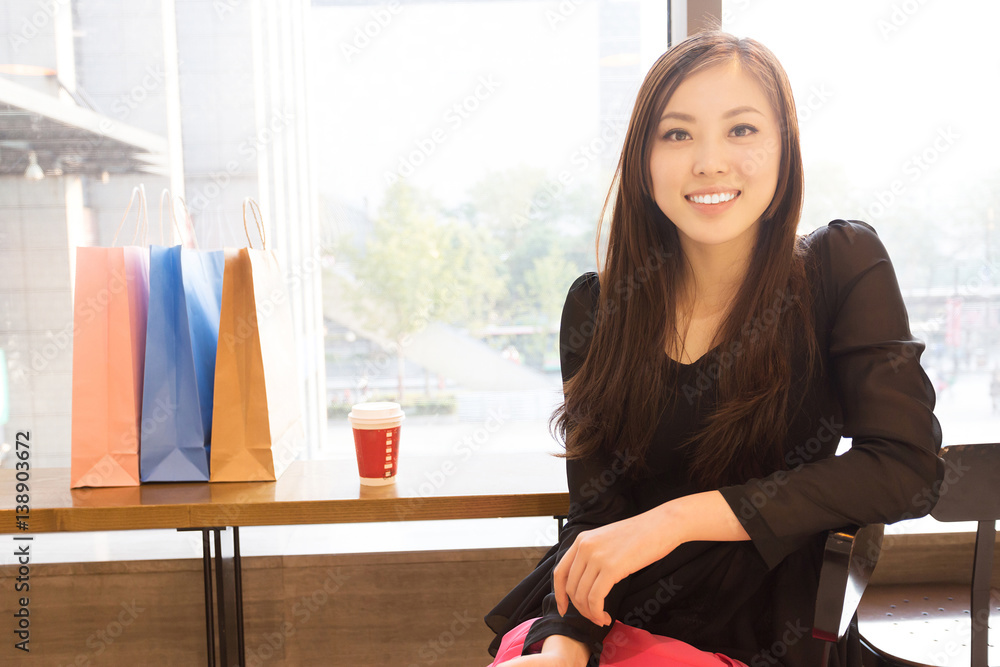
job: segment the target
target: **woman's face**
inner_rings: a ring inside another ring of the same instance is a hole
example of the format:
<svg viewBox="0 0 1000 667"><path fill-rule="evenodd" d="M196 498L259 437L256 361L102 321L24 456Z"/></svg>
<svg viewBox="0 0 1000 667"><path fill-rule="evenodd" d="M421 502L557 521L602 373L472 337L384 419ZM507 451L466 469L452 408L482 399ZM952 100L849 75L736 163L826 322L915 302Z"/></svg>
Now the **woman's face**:
<svg viewBox="0 0 1000 667"><path fill-rule="evenodd" d="M737 63L718 66L693 74L680 83L661 115L651 151L650 168L654 199L662 212L676 225L683 247L723 245L751 249L756 238L758 220L771 202L777 186L781 147L779 121L765 93L752 77L743 72Z"/></svg>

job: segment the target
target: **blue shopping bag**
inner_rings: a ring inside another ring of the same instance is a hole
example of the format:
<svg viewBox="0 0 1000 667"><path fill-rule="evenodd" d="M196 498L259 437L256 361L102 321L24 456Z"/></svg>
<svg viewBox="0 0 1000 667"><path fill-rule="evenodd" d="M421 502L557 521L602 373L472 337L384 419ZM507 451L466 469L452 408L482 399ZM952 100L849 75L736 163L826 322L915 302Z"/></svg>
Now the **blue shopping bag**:
<svg viewBox="0 0 1000 667"><path fill-rule="evenodd" d="M207 481L209 477L210 445L215 363L221 305L222 281L225 263L224 251L202 251L179 247L150 246L150 295L147 326L145 368L140 449L140 478L142 482L167 481Z"/></svg>

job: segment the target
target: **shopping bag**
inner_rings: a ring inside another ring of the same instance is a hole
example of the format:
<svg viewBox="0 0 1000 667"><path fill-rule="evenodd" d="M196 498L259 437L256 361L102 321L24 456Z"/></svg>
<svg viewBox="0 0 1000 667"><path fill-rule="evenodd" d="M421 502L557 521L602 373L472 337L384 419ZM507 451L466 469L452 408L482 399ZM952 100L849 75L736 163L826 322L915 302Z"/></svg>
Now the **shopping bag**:
<svg viewBox="0 0 1000 667"><path fill-rule="evenodd" d="M140 462L141 481L208 481L216 348L219 324L224 258L223 251L208 252L177 246L172 247L150 246L149 278L150 289L143 392Z"/></svg>
<svg viewBox="0 0 1000 667"><path fill-rule="evenodd" d="M153 245L149 250L149 279L150 287L143 396L143 413L140 454L140 474L142 482L163 481L207 481L209 477L209 458L216 346L219 322L224 255L221 251L207 252L181 246L166 247ZM163 190L160 204L160 235L163 242L163 200L168 199L170 219L182 238L169 191Z"/></svg>
<svg viewBox="0 0 1000 667"><path fill-rule="evenodd" d="M304 431L299 400L296 349L288 291L275 255L262 243L262 248L226 249L214 390L215 400L212 425L211 481L275 481L300 452L304 444ZM256 219L263 243L263 226ZM244 226L247 206L244 202Z"/></svg>
<svg viewBox="0 0 1000 667"><path fill-rule="evenodd" d="M139 484L139 444L148 298L148 254L145 248L135 246L115 247L117 232L111 247L78 247L76 254L72 379L71 454L71 487L132 486ZM145 197L141 187L134 189L122 225L138 195L139 201L138 226L145 217Z"/></svg>

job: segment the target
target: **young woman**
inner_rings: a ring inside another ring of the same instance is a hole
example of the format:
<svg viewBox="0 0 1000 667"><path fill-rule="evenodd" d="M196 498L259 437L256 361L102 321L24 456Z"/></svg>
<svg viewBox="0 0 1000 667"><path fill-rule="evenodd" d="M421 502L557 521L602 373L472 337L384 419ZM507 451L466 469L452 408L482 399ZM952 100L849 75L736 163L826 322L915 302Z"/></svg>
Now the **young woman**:
<svg viewBox="0 0 1000 667"><path fill-rule="evenodd" d="M566 445L570 517L555 548L485 619L498 635L490 650L506 667L578 667L602 665L727 665L815 667L822 657L822 643L810 637L814 599L826 531L852 524L888 523L929 513L940 477L940 427L933 413L934 391L918 361L925 346L912 337L891 262L875 231L865 223L837 220L805 236L796 236L803 196L803 178L795 107L786 75L772 53L754 40L705 31L677 45L658 60L641 85L610 196L611 220L605 262L599 274L584 274L571 287L563 310L560 338L565 402L552 418ZM857 637L851 636L834 650L834 664L858 666ZM841 436L853 438L850 451L834 456Z"/></svg>

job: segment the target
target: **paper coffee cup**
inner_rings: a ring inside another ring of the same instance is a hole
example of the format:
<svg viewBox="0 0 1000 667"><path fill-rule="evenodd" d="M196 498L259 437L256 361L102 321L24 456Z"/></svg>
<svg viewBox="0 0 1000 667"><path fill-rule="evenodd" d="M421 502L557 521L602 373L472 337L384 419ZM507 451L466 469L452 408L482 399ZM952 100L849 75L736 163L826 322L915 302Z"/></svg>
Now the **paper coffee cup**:
<svg viewBox="0 0 1000 667"><path fill-rule="evenodd" d="M361 484L375 486L394 483L397 470L400 427L405 415L399 404L392 402L371 402L354 405L348 416L353 432L360 479Z"/></svg>

